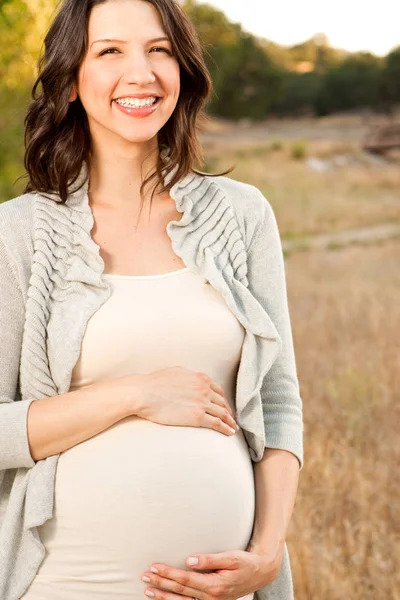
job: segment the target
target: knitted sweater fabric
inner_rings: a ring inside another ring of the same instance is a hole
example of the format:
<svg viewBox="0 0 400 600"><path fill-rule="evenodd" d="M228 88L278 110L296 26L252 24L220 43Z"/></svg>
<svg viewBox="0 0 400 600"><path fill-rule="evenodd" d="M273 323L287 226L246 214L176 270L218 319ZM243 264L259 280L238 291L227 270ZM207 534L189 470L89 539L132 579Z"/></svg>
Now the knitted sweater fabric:
<svg viewBox="0 0 400 600"><path fill-rule="evenodd" d="M30 453L27 429L28 408L32 402L69 391L72 371L79 357L87 322L112 293L110 283L101 277L105 266L100 254L100 248L91 237L94 220L88 197L88 171L84 162L78 181L70 187L66 204L62 204L57 194L27 193L0 204L0 588L0 600L19 600L34 578L45 555L45 549L35 529L53 516L55 478L59 454L35 462ZM190 269L220 293L246 331L237 375L236 396L237 421L244 433L252 462L260 462L266 447L286 450L294 454L303 469L303 418L287 295L284 260L277 222L271 205L257 187L225 177L206 176L191 172L171 188L170 195L182 217L167 224L167 231L174 251ZM288 549L285 543L282 566L275 580L255 593L256 600L294 600L293 583ZM171 172L164 180L167 184L173 176Z"/></svg>

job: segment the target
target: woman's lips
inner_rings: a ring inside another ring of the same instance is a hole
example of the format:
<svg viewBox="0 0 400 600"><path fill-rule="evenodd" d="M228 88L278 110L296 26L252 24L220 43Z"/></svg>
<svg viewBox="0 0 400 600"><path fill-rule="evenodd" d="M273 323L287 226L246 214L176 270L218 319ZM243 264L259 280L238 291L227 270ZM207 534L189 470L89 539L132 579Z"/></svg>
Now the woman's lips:
<svg viewBox="0 0 400 600"><path fill-rule="evenodd" d="M119 104L114 100L113 102L119 110L129 116L136 117L145 117L153 113L157 109L161 102L163 98L158 97L154 105L143 107L126 107Z"/></svg>

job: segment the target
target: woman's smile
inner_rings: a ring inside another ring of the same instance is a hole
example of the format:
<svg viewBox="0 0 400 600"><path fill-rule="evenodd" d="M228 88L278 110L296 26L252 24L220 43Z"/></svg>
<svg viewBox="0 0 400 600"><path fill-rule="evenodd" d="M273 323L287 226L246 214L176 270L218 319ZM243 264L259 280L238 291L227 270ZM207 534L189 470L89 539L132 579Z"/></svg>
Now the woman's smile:
<svg viewBox="0 0 400 600"><path fill-rule="evenodd" d="M158 97L154 104L139 106L133 106L135 105L128 106L128 104L122 104L114 100L113 103L121 112L129 116L139 118L143 118L148 116L155 112L162 101L162 97Z"/></svg>

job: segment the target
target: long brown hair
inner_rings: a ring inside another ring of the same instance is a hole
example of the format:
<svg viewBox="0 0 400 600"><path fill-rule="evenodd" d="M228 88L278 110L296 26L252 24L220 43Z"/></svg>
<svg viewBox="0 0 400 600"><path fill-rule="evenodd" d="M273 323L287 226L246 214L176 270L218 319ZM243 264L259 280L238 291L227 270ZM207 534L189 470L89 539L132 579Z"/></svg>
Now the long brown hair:
<svg viewBox="0 0 400 600"><path fill-rule="evenodd" d="M109 0L64 0L51 25L44 40L44 50L38 62L39 74L32 90L33 101L28 108L25 120L25 148L24 165L29 179L24 192L56 193L64 204L67 199L70 188L79 177L83 162L90 166L91 139L87 116L79 97L73 102L69 102L69 98L88 47L88 26L91 9ZM202 47L194 25L175 0L142 0L150 3L157 9L166 33L170 38L174 52L180 65L181 90L176 108L168 121L158 133L159 151L156 171L142 182L140 190L143 205L143 189L151 180L156 179L151 199L159 185L162 193L170 190L174 184L191 172L207 176L225 176L233 170L234 166L222 173L212 175L194 169L195 162L204 164L202 147L197 135L198 121L207 119L204 109L213 92L211 77L204 60ZM163 178L174 170L174 174L165 186ZM39 83L43 88L38 92ZM167 147L168 152L160 152Z"/></svg>

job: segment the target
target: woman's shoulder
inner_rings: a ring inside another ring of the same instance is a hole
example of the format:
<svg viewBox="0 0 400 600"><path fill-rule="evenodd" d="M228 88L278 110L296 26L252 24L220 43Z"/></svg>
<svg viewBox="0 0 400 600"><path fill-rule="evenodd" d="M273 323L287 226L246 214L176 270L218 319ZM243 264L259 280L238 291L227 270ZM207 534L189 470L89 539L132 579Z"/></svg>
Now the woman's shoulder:
<svg viewBox="0 0 400 600"><path fill-rule="evenodd" d="M29 193L21 195L0 203L0 238L3 245L7 248L10 253L23 247L30 247L32 241L32 237L34 206L34 194Z"/></svg>
<svg viewBox="0 0 400 600"><path fill-rule="evenodd" d="M214 176L213 179L225 192L233 203L238 204L238 206L246 209L257 208L262 211L264 202L268 202L258 187L251 184L225 176Z"/></svg>
<svg viewBox="0 0 400 600"><path fill-rule="evenodd" d="M35 194L31 193L26 193L0 203L0 226L5 227L9 225L16 225L19 223L25 223L32 219L33 211L33 207Z"/></svg>
<svg viewBox="0 0 400 600"><path fill-rule="evenodd" d="M257 226L264 218L266 212L274 212L268 200L264 195L259 188L251 184L233 179L225 176L214 176L212 179L222 191L234 210L236 217L243 227L245 231L246 239L251 240Z"/></svg>

